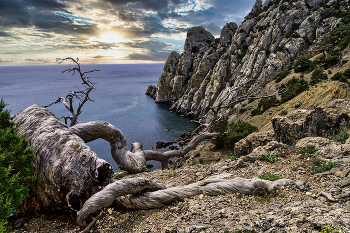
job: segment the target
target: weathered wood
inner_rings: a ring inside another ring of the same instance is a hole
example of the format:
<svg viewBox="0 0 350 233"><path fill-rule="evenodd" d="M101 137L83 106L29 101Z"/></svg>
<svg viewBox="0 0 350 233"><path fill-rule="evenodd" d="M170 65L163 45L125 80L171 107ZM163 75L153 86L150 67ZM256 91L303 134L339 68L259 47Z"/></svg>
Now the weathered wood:
<svg viewBox="0 0 350 233"><path fill-rule="evenodd" d="M175 187L166 189L160 184L156 184L145 178L134 178L118 181L109 185L106 188L95 194L87 201L77 215L77 223L81 226L86 226L89 216L101 208L110 206L114 201L118 207L119 206L132 209L147 209L160 208L174 202L200 194L211 195L218 195L226 193L258 194L264 192L271 192L278 186L294 185L300 190L308 189L308 185L303 181L295 181L287 179L282 179L275 181L264 180L257 178L250 179L236 178L229 180L214 178L210 178L182 187ZM151 188L158 191L149 191L139 194L139 190L143 190L146 188Z"/></svg>
<svg viewBox="0 0 350 233"><path fill-rule="evenodd" d="M67 126L46 109L38 105L33 105L15 115L13 119L15 131L21 136L27 138L31 147L35 150L36 157L33 162L31 167L32 171L36 176L36 180L32 188L37 195L37 199L46 210L56 210L68 207L67 199L71 203L73 208L80 209L80 204L87 200L91 195L97 191L99 186L106 182L110 182L113 172L112 166L104 160L100 159L78 136L70 132Z"/></svg>

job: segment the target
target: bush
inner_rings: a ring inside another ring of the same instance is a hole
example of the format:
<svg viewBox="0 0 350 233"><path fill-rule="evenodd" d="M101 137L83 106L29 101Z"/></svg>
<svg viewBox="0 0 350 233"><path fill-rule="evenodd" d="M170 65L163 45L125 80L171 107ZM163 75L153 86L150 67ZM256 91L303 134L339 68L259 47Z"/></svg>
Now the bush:
<svg viewBox="0 0 350 233"><path fill-rule="evenodd" d="M323 80L327 80L328 78L326 73L324 73L324 71L318 68L312 72L312 75L310 81L310 85L312 85L312 86L322 81Z"/></svg>
<svg viewBox="0 0 350 233"><path fill-rule="evenodd" d="M300 72L311 71L314 69L314 65L312 61L308 58L304 56L300 56L298 60L295 62L293 67L295 72L298 73Z"/></svg>
<svg viewBox="0 0 350 233"><path fill-rule="evenodd" d="M258 128L252 125L247 122L237 121L239 122L234 122L230 124L228 131L226 133L226 138L228 143L232 143L231 144L236 142L243 138L256 131L258 131Z"/></svg>
<svg viewBox="0 0 350 233"><path fill-rule="evenodd" d="M308 90L309 86L308 82L301 78L299 79L298 79L294 77L293 78L286 83L287 84L283 84L280 86L280 90L284 89L288 89L286 92L282 93L281 98L281 103L284 103L292 99L302 92L306 90Z"/></svg>
<svg viewBox="0 0 350 233"><path fill-rule="evenodd" d="M339 80L342 76L342 72L337 72L336 75L335 73L331 79L334 80Z"/></svg>
<svg viewBox="0 0 350 233"><path fill-rule="evenodd" d="M282 178L277 175L271 174L265 174L263 175L257 176L261 179L273 181L275 181L280 179Z"/></svg>
<svg viewBox="0 0 350 233"><path fill-rule="evenodd" d="M278 74L276 76L275 83L278 83L284 79L287 75L291 73L291 71L287 69L285 70L284 70Z"/></svg>
<svg viewBox="0 0 350 233"><path fill-rule="evenodd" d="M327 163L323 163L320 167L315 167L313 164L311 168L312 174L314 174L324 172L331 170L336 164L336 162L331 162L331 161Z"/></svg>
<svg viewBox="0 0 350 233"><path fill-rule="evenodd" d="M266 111L267 110L272 107L278 106L280 102L279 101L276 97L277 96L272 96L274 97L264 98L260 99L258 106L258 107L251 112L252 116L259 115Z"/></svg>
<svg viewBox="0 0 350 233"><path fill-rule="evenodd" d="M341 142L343 145L349 137L349 134L348 134L346 129L343 129L343 130L339 132L340 133L334 136L329 136L327 137L331 140L335 140Z"/></svg>
<svg viewBox="0 0 350 233"><path fill-rule="evenodd" d="M343 74L339 80L341 82L347 82L347 77L344 75Z"/></svg>
<svg viewBox="0 0 350 233"><path fill-rule="evenodd" d="M277 156L274 152L273 154L269 155L271 154L265 154L263 155L263 159L271 163L275 163L274 162Z"/></svg>
<svg viewBox="0 0 350 233"><path fill-rule="evenodd" d="M34 151L30 148L28 148L28 142L24 139L20 138L14 133L13 124L10 120L10 112L3 109L7 106L1 98L0 103L0 207L0 229L6 229L7 222L6 218L13 214L16 214L16 209L25 199L29 197L29 184L34 180L34 176L31 176L29 167L34 157Z"/></svg>

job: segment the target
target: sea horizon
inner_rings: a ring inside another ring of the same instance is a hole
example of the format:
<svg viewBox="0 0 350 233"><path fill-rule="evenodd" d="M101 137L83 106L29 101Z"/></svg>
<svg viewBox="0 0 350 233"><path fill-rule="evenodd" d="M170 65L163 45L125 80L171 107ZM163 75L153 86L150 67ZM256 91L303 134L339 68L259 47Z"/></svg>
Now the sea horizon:
<svg viewBox="0 0 350 233"><path fill-rule="evenodd" d="M78 124L96 120L104 120L119 128L125 135L129 150L131 143L138 141L143 144L145 150L155 148L157 141L172 141L184 132L192 131L197 125L188 118L184 118L179 115L168 110L170 105L166 103L155 103L154 99L145 94L148 86L152 85L156 86L158 80L163 71L163 63L144 63L140 64L80 64L83 72L95 69L101 70L97 72L89 73L90 80L97 83L90 96L95 102L88 102L82 107L83 112L78 118ZM16 70L11 68L15 66L0 66L0 95L8 105L7 107L13 115L35 103L44 106L53 102L60 96L64 96L71 90L76 90L75 86L82 87L80 77L76 75L72 77L71 73L62 73L63 69L74 68L73 64L64 63L57 65L43 65L17 66ZM86 144L101 158L112 164L115 171L120 171L117 165L111 157L109 143L99 139ZM62 104L55 104L47 109L59 117L70 114ZM152 161L147 164L152 164L155 169L161 169L160 163Z"/></svg>

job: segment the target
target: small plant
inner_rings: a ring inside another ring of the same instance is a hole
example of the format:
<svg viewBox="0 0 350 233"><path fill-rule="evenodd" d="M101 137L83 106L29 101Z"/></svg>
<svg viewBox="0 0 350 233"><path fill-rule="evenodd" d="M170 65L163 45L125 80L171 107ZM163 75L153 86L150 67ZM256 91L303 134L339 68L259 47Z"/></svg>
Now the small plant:
<svg viewBox="0 0 350 233"><path fill-rule="evenodd" d="M308 145L307 147L300 148L298 152L302 155L300 157L302 158L307 157L311 157L313 156L316 151L317 153L317 149L313 147Z"/></svg>
<svg viewBox="0 0 350 233"><path fill-rule="evenodd" d="M326 73L321 69L318 68L312 72L312 75L310 81L310 85L315 85L323 80L327 80L327 78L328 78Z"/></svg>
<svg viewBox="0 0 350 233"><path fill-rule="evenodd" d="M271 174L265 174L263 175L257 176L261 179L273 181L281 179L282 178L277 175Z"/></svg>
<svg viewBox="0 0 350 233"><path fill-rule="evenodd" d="M230 158L233 162L234 161L239 157L232 155L234 156L230 156Z"/></svg>
<svg viewBox="0 0 350 233"><path fill-rule="evenodd" d="M327 137L331 140L335 140L341 142L343 145L349 137L349 135L346 129L343 129L343 130L339 132L340 133L334 136L329 136Z"/></svg>
<svg viewBox="0 0 350 233"><path fill-rule="evenodd" d="M322 166L319 167L315 167L315 165L312 165L311 170L313 175L314 174L324 172L331 170L336 164L336 162L332 162L330 161L327 163L323 163Z"/></svg>
<svg viewBox="0 0 350 233"><path fill-rule="evenodd" d="M221 188L220 191L220 195L225 195L225 193L224 189Z"/></svg>
<svg viewBox="0 0 350 233"><path fill-rule="evenodd" d="M174 169L172 172L168 173L168 177L170 178L175 176L176 175L176 171Z"/></svg>
<svg viewBox="0 0 350 233"><path fill-rule="evenodd" d="M121 173L117 173L113 175L115 176L113 178L117 180L122 179L123 178L123 174Z"/></svg>
<svg viewBox="0 0 350 233"><path fill-rule="evenodd" d="M200 168L204 165L201 164L196 164L195 167Z"/></svg>
<svg viewBox="0 0 350 233"><path fill-rule="evenodd" d="M263 155L263 159L271 163L275 163L274 162L277 156L274 152L273 154L269 155L271 154L265 154Z"/></svg>
<svg viewBox="0 0 350 233"><path fill-rule="evenodd" d="M199 157L200 156L200 152L199 151L195 151L193 155L193 157Z"/></svg>
<svg viewBox="0 0 350 233"><path fill-rule="evenodd" d="M282 116L284 116L288 114L289 113L285 110L284 110L279 114Z"/></svg>
<svg viewBox="0 0 350 233"><path fill-rule="evenodd" d="M339 230L338 230L331 228L328 226L323 226L322 231L321 229L320 233L338 233L341 231ZM345 231L344 229L343 232L347 233L346 229Z"/></svg>
<svg viewBox="0 0 350 233"><path fill-rule="evenodd" d="M258 130L258 128L257 127L252 125L247 122L238 121L238 122L231 123L228 130L226 134L226 138L229 143L234 143L239 140Z"/></svg>

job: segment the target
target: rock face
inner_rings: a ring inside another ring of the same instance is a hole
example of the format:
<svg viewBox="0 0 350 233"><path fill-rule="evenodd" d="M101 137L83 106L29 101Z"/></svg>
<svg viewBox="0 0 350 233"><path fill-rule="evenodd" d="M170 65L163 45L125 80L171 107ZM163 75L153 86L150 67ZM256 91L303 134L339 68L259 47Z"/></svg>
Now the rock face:
<svg viewBox="0 0 350 233"><path fill-rule="evenodd" d="M149 85L146 91L146 95L148 95L153 98L155 98L156 92L157 92L157 88L155 86Z"/></svg>
<svg viewBox="0 0 350 233"><path fill-rule="evenodd" d="M307 137L326 137L338 134L341 130L350 128L350 100L335 100L322 104L313 110L297 110L291 112L285 116L279 116L272 119L272 122L275 134L275 138L279 141L291 145L295 145L298 140Z"/></svg>
<svg viewBox="0 0 350 233"><path fill-rule="evenodd" d="M164 71L157 84L156 102L173 102L171 109L182 114L205 118L211 106L216 106L220 98L225 92L227 84L240 88L248 80L255 80L247 87L251 91L259 90L260 84L270 79L292 62L304 51L308 49L315 39L319 39L325 33L329 32L337 23L337 17L324 18L321 13L325 4L332 4L333 0L300 0L294 1L272 0L261 1L257 0L251 12L239 27L234 23L230 23L223 27L220 38L216 39L202 27L191 28L188 32L183 52L180 56L176 51L171 53L164 67Z"/></svg>

